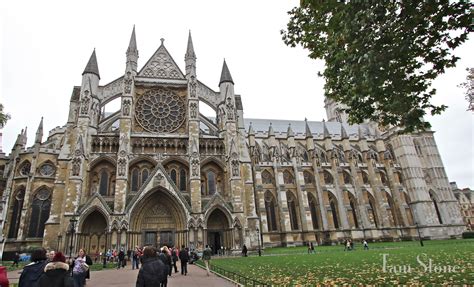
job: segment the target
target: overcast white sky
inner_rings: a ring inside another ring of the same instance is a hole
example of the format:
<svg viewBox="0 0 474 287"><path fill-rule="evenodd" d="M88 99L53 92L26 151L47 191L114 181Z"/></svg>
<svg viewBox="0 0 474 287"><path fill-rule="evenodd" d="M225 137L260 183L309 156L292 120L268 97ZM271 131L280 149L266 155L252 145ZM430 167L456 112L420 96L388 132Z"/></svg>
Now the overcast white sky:
<svg viewBox="0 0 474 287"><path fill-rule="evenodd" d="M191 28L197 59L197 75L200 80L216 91L224 57L227 62L235 84L236 94L242 94L245 118L258 118L302 120L306 117L310 120L321 120L326 117L323 100L323 81L315 75L323 67L322 63L309 59L303 49L286 47L281 39L280 30L285 27L288 19L286 12L298 4L298 0L286 1L281 0L249 1L96 1L85 0L72 3L68 1L3 1L0 5L0 88L0 101L12 118L3 130L3 151L9 154L16 138L21 129L28 125L28 145L32 145L40 117L44 116L45 131L66 123L72 86L81 84L81 74L95 46L97 54L102 86L124 74L125 54L132 28L135 23L140 58L138 65L140 69L159 46L161 38L165 38L165 46L183 71L188 31ZM460 187L474 187L474 123L473 114L466 111L467 105L462 90L456 86L466 78L465 68L473 65L474 40L470 39L456 54L462 57L457 68L451 69L434 83L438 91L433 102L446 104L450 107L443 115L430 118L438 145L450 181L456 181Z"/></svg>

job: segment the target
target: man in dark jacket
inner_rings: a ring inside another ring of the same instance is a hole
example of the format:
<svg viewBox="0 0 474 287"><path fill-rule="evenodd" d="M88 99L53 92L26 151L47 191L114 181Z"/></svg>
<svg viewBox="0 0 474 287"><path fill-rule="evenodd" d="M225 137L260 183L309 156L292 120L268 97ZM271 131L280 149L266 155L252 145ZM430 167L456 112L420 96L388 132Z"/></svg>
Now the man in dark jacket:
<svg viewBox="0 0 474 287"><path fill-rule="evenodd" d="M32 252L31 259L32 263L29 264L24 267L19 279L19 287L36 287L40 286L39 284L39 280L44 271L44 268L47 263L46 260L47 259L46 254L46 249L42 248Z"/></svg>
<svg viewBox="0 0 474 287"><path fill-rule="evenodd" d="M167 271L168 271L162 261L158 259L156 249L150 246L144 248L142 259L142 265L137 276L136 287L153 287L166 286L161 283L167 281Z"/></svg>
<svg viewBox="0 0 474 287"><path fill-rule="evenodd" d="M183 244L179 253L179 258L181 262L181 274L183 275L187 275L187 264L189 260L189 252L187 247L186 249L184 245Z"/></svg>
<svg viewBox="0 0 474 287"><path fill-rule="evenodd" d="M119 253L118 256L118 264L117 269L121 269L120 268L125 266L124 262L125 260L125 254L123 248L122 248Z"/></svg>
<svg viewBox="0 0 474 287"><path fill-rule="evenodd" d="M41 275L39 282L39 287L73 287L74 285L72 278L69 272L69 265L65 263L65 256L61 252L57 252L52 259L52 261L46 265L44 271L46 272Z"/></svg>

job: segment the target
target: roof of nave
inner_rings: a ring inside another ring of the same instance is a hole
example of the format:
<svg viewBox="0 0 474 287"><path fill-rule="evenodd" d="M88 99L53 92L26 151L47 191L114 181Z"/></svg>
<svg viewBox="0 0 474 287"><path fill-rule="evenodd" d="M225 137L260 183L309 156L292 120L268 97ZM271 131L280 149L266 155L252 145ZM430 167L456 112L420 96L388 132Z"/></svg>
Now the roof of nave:
<svg viewBox="0 0 474 287"><path fill-rule="evenodd" d="M256 119L244 118L245 130L249 130L250 123L257 136L267 134L270 126L271 125L275 133L276 137L282 136L286 137L287 130L290 124L295 137L304 138L306 130L305 120L298 121L298 120L263 119ZM324 135L324 123L331 136L340 137L341 135L341 125L343 125L348 136L358 136L358 129L361 125L362 130L366 136L373 137L375 136L375 131L366 124L356 125L350 125L346 123L335 122L307 121L309 127L313 136Z"/></svg>

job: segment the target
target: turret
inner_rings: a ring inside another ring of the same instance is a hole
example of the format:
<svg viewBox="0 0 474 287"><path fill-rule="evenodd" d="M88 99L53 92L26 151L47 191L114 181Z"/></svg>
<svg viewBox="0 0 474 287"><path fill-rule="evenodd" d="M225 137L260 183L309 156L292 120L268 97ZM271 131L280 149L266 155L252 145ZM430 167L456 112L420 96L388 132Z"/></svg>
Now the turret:
<svg viewBox="0 0 474 287"><path fill-rule="evenodd" d="M323 119L323 140L324 138L325 147L326 151L332 150L333 149L333 145L330 133L329 132L326 125L326 123Z"/></svg>
<svg viewBox="0 0 474 287"><path fill-rule="evenodd" d="M132 71L135 75L137 71L137 63L139 56L138 50L137 47L135 31L135 26L134 24L130 40L129 45L126 52L126 59L127 71Z"/></svg>
<svg viewBox="0 0 474 287"><path fill-rule="evenodd" d="M256 146L255 137L255 133L252 126L252 122L250 122L248 133L249 145L250 147L254 147Z"/></svg>
<svg viewBox="0 0 474 287"><path fill-rule="evenodd" d="M315 147L314 146L313 136L309 126L308 123L307 119L305 117L305 131L306 147L308 151L310 151L314 150Z"/></svg>
<svg viewBox="0 0 474 287"><path fill-rule="evenodd" d="M43 117L41 117L41 120L36 133L35 139L35 143L40 143L42 142L43 132Z"/></svg>
<svg viewBox="0 0 474 287"><path fill-rule="evenodd" d="M196 58L197 60L195 53L192 40L191 31L189 31L187 47L185 56L186 74L187 75L193 74L195 77L196 71L195 72L196 67Z"/></svg>
<svg viewBox="0 0 474 287"><path fill-rule="evenodd" d="M271 122L269 127L268 134L268 140L270 147L276 147L277 145L277 143L275 138L275 134L272 126L272 124Z"/></svg>
<svg viewBox="0 0 474 287"><path fill-rule="evenodd" d="M287 140L288 146L290 149L294 149L296 146L294 138L294 133L292 129L291 128L291 124L289 124L287 131Z"/></svg>
<svg viewBox="0 0 474 287"><path fill-rule="evenodd" d="M227 65L225 59L224 60L221 75L219 83L219 87L221 95L221 99L224 100L230 96L233 98L234 96L234 83L231 75Z"/></svg>
<svg viewBox="0 0 474 287"><path fill-rule="evenodd" d="M95 50L95 48L82 74L82 79L80 99L80 117L86 117L93 121L86 124L87 125L95 125L98 120L100 110L99 109L99 100L97 96L99 84L100 76L97 61Z"/></svg>
<svg viewBox="0 0 474 287"><path fill-rule="evenodd" d="M351 147L349 141L349 137L342 123L341 124L341 138L343 145L344 151L350 151L351 149Z"/></svg>

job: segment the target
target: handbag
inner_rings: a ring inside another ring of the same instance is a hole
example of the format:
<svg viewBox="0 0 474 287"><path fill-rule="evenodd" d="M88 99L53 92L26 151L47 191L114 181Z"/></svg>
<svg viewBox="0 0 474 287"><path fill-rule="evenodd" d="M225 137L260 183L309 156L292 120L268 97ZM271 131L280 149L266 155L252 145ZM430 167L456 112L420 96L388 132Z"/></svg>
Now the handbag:
<svg viewBox="0 0 474 287"><path fill-rule="evenodd" d="M81 268L83 272L87 272L89 269L89 265L86 263L81 263L80 268Z"/></svg>

